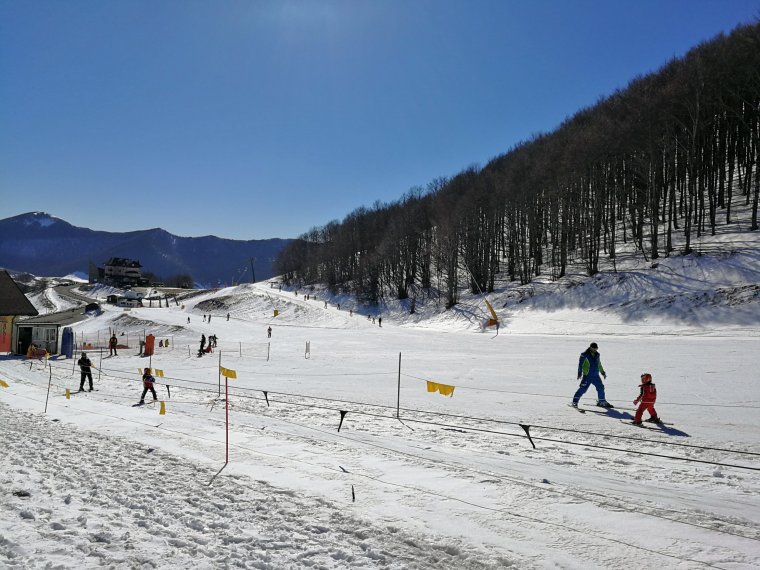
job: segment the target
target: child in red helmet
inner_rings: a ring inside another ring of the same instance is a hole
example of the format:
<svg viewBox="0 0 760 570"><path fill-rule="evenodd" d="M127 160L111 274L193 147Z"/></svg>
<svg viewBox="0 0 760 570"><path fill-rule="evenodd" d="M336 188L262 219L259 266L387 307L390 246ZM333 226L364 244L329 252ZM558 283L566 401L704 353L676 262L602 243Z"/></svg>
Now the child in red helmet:
<svg viewBox="0 0 760 570"><path fill-rule="evenodd" d="M648 373L641 374L640 395L633 401L634 405L639 404L633 423L635 425L641 425L643 413L645 410L649 411L650 416L649 422L661 423L654 406L657 394L655 385L652 382L652 375Z"/></svg>

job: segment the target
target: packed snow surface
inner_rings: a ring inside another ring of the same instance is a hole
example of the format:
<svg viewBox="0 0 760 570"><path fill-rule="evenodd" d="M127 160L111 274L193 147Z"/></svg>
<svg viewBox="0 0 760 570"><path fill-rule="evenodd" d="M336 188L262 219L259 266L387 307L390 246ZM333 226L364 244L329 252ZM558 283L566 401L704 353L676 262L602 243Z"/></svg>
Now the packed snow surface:
<svg viewBox="0 0 760 570"><path fill-rule="evenodd" d="M19 568L568 568L759 568L760 562L760 415L758 259L748 248L722 254L671 258L586 279L575 276L500 290L489 296L503 323L499 330L479 328L486 311L481 295L466 294L454 310L444 311L439 299L417 297L412 315L408 299L369 307L314 287L297 290L268 282L197 293L163 305L127 310L110 307L74 327L78 341L91 346L96 391L76 393L80 376L73 360L29 361L11 356L0 360L0 423L0 567ZM570 408L579 356L593 340L599 344L612 411L597 409L593 386L580 402L585 414ZM667 425L630 426L641 373L652 373L658 392L657 410ZM142 394L141 368L163 371L156 386L160 402L133 407ZM140 336L147 333L163 344L151 357L138 356ZM198 356L200 335L219 337L213 352ZM455 387L451 397L429 391L428 381ZM118 337L117 357L102 348L112 329ZM237 375L226 383L219 367ZM225 427L229 420L228 457Z"/></svg>

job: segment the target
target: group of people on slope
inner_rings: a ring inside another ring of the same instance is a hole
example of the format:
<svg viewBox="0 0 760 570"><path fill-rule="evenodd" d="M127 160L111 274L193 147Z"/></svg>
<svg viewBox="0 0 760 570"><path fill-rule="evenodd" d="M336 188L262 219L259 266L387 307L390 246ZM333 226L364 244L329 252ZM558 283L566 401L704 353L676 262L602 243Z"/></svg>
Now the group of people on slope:
<svg viewBox="0 0 760 570"><path fill-rule="evenodd" d="M605 388L602 378L606 380L607 376L601 361L601 356L596 342L592 342L586 350L580 354L576 379L581 382L573 397L571 405L577 408L581 397L585 394L591 385L595 387L597 394L597 406L608 408L614 407L606 400ZM649 412L650 418L646 421L661 422L654 407L657 395L656 388L651 373L643 373L640 377L641 381L639 396L632 402L638 406L633 423L641 426L644 411ZM92 363L84 351L78 361L81 374L79 391L84 391L85 381L89 380L89 390L93 391ZM157 400L153 385L155 380L150 373L150 368L145 368L143 376L144 389L140 402L144 401L145 394L150 391ZM114 333L109 340L110 355L116 356L117 338ZM202 334L200 342L199 356L206 352L206 336ZM216 345L217 338L213 334L209 339L209 348ZM268 326L267 335L271 339L272 328Z"/></svg>
<svg viewBox="0 0 760 570"><path fill-rule="evenodd" d="M577 378L581 382L573 397L571 405L577 408L580 399L592 384L596 389L598 398L597 405L606 408L614 407L606 400L605 388L602 378L606 379L607 375L602 364L597 343L592 342L589 346L580 356L578 365ZM640 395L632 402L639 406L634 417L633 424L641 425L644 411L648 411L650 415L649 421L659 424L660 420L654 407L657 395L656 388L651 373L641 373Z"/></svg>
<svg viewBox="0 0 760 570"><path fill-rule="evenodd" d="M84 391L85 381L89 380L89 391L94 391L93 383L92 370L93 366L91 361L84 351L77 363L80 368L81 375L79 391ZM144 368L142 379L144 389L140 399L140 404L144 403L145 394L149 391L152 393L154 402L157 400L157 395L154 387L155 379L152 375L150 368Z"/></svg>

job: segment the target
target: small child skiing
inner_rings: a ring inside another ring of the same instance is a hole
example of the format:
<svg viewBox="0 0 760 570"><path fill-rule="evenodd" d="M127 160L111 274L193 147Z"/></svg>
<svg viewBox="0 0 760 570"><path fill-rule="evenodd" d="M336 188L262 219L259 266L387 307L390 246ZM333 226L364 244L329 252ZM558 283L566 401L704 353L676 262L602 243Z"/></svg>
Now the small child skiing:
<svg viewBox="0 0 760 570"><path fill-rule="evenodd" d="M641 376L640 394L633 402L634 405L639 404L633 423L635 425L641 425L643 413L646 409L649 413L651 417L646 421L661 423L654 406L657 395L656 388L652 381L652 375L644 372Z"/></svg>
<svg viewBox="0 0 760 570"><path fill-rule="evenodd" d="M152 393L154 402L157 400L157 395L154 386L155 379L151 374L151 369L146 367L142 376L143 386L144 387L140 401L140 404L144 404L144 398L148 391Z"/></svg>

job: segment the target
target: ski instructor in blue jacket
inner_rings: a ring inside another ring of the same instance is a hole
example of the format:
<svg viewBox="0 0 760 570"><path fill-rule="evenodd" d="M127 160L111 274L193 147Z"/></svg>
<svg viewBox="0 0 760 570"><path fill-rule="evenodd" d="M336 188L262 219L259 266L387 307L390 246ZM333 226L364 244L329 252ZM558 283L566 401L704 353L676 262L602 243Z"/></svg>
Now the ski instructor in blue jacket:
<svg viewBox="0 0 760 570"><path fill-rule="evenodd" d="M605 394L605 388L600 375L606 379L606 373L603 368L598 350L598 345L593 341L587 350L581 353L578 366L577 379L581 380L580 385L573 397L572 406L577 407L580 399L588 389L590 384L594 385L597 391L598 397L597 406L608 408L614 407L606 401Z"/></svg>

